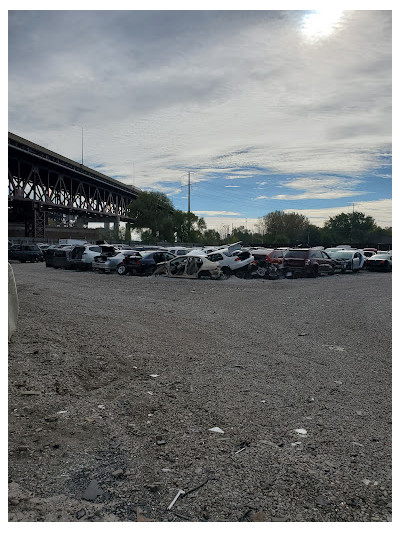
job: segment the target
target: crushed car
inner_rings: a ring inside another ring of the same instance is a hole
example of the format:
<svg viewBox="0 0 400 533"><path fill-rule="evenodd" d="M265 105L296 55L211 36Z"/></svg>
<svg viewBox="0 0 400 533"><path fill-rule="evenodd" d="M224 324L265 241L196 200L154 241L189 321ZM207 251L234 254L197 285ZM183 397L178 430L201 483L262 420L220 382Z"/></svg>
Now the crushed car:
<svg viewBox="0 0 400 533"><path fill-rule="evenodd" d="M218 262L210 261L207 256L201 254L197 255L188 255L180 256L159 265L154 272L155 275L166 275L169 277L195 279L220 279L222 274L221 268Z"/></svg>

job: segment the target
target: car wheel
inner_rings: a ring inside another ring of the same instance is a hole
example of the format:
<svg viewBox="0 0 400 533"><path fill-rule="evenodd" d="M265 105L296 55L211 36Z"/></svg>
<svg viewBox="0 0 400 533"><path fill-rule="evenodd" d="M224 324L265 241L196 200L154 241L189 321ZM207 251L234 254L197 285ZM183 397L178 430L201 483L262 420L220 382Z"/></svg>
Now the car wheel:
<svg viewBox="0 0 400 533"><path fill-rule="evenodd" d="M318 277L319 273L318 268L316 265L312 270L311 273L311 277L315 278Z"/></svg>
<svg viewBox="0 0 400 533"><path fill-rule="evenodd" d="M222 268L222 274L227 277L231 277L230 276L232 273L231 269L229 267L225 266L223 267Z"/></svg>
<svg viewBox="0 0 400 533"><path fill-rule="evenodd" d="M119 264L117 268L117 273L120 275L126 275L127 273L127 269L125 265L123 264Z"/></svg>
<svg viewBox="0 0 400 533"><path fill-rule="evenodd" d="M210 272L206 271L200 271L198 275L198 279L211 279L211 275Z"/></svg>
<svg viewBox="0 0 400 533"><path fill-rule="evenodd" d="M333 276L335 271L334 272L334 268L332 265L330 272L329 270L328 275Z"/></svg>

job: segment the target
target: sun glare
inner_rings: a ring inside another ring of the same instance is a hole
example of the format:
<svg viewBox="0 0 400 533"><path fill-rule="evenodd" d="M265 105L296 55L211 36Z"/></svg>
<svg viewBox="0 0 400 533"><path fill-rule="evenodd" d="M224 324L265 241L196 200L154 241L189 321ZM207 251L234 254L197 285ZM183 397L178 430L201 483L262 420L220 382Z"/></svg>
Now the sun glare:
<svg viewBox="0 0 400 533"><path fill-rule="evenodd" d="M337 27L339 22L342 17L343 11L333 10L325 10L323 11L314 11L307 13L304 18L302 29L303 33L311 40L322 39L327 37L334 32Z"/></svg>

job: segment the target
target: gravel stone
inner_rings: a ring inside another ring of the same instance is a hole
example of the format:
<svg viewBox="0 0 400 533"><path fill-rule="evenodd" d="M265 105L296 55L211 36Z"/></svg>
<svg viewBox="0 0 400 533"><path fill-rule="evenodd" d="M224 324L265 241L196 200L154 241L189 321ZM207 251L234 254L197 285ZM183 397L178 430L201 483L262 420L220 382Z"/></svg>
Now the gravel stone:
<svg viewBox="0 0 400 533"><path fill-rule="evenodd" d="M9 521L32 522L135 522L139 507L148 521L232 522L257 520L299 522L391 522L391 290L392 274L369 272L288 280L245 280L234 277L224 280L177 280L161 277L124 276L46 268L44 264L13 263L20 306L19 325L9 344L9 415L9 436ZM300 446L293 430L305 424L308 432ZM179 489L192 493L181 497L171 511L165 511ZM82 515L82 496L93 481L92 499L86 500ZM42 420L67 409L68 414L59 416L56 423ZM15 453L19 446L28 443L30 453ZM226 435L208 431L218 425ZM120 479L112 474L119 471L130 473ZM156 445L159 436L168 444Z"/></svg>

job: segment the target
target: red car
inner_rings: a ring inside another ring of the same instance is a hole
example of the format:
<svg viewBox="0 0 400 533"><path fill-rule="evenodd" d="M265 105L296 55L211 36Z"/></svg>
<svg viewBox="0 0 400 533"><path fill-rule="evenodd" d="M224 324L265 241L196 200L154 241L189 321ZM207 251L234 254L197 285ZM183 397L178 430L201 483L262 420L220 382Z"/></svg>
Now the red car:
<svg viewBox="0 0 400 533"><path fill-rule="evenodd" d="M334 275L334 261L329 257L327 253L321 250L306 248L296 248L294 249L289 249L286 253L283 262L283 266L286 272L293 275L296 274L301 274L312 277L316 277L323 273L330 275Z"/></svg>

